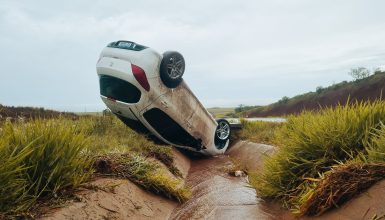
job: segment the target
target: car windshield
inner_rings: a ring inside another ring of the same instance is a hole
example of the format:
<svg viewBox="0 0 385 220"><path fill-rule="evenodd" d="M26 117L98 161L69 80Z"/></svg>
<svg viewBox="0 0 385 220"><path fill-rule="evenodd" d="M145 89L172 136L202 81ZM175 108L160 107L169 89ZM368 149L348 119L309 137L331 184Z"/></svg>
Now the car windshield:
<svg viewBox="0 0 385 220"><path fill-rule="evenodd" d="M116 41L118 42L113 42L107 45L107 47L110 47L124 49L138 51L140 51L147 48L148 47L139 44L133 43L135 42L125 41Z"/></svg>

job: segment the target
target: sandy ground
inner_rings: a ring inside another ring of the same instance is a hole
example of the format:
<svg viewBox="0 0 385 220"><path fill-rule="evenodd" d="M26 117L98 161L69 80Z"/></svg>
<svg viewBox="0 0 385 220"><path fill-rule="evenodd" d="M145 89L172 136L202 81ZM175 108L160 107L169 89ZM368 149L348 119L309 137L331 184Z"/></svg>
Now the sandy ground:
<svg viewBox="0 0 385 220"><path fill-rule="evenodd" d="M87 190L80 193L78 195L81 200L80 202L71 202L67 207L56 210L54 210L42 219L50 220L87 219L153 219L157 218L162 219L167 219L172 211L177 205L176 203L145 191L134 184L127 180L120 180L103 178L92 182L91 184L101 188L114 188L111 190L104 190L100 189L94 190Z"/></svg>
<svg viewBox="0 0 385 220"><path fill-rule="evenodd" d="M90 183L94 189L84 190L77 194L80 200L77 202L73 201L69 202L62 208L50 210L50 212L45 214L41 219L48 220L67 220L90 219L115 219L119 220L128 219L168 219L173 210L177 207L178 203L146 191L128 180L109 178L100 178ZM186 178L190 167L190 160L175 149L174 154L176 158L176 165Z"/></svg>
<svg viewBox="0 0 385 220"><path fill-rule="evenodd" d="M246 177L232 177L227 174L226 169L232 165L234 160L243 163L251 170L261 170L264 157L274 152L274 147L250 142L239 141L229 149L226 155L207 158L190 159L178 151L174 151L176 158L176 164L186 179L186 183L192 188L193 198L181 205L159 196L149 193L127 180L104 178L98 179L92 182L96 189L84 190L78 194L80 201L67 203L65 207L52 210L41 219L219 219L223 220L230 219L296 219L293 215L279 207L279 205L267 203L258 197L255 190L248 185ZM360 195L337 209L326 213L320 217L312 218L300 218L303 219L336 220L353 219L372 219L374 215L381 216L385 215L385 179L372 187L367 192Z"/></svg>

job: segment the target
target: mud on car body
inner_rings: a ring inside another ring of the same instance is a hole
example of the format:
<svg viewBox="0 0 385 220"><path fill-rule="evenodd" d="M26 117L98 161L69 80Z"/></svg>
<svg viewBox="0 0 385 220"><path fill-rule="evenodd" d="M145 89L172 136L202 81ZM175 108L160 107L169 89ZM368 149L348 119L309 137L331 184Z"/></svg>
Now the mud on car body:
<svg viewBox="0 0 385 220"><path fill-rule="evenodd" d="M97 73L99 77L100 93L102 100L115 115L128 126L139 133L150 134L165 143L210 155L223 154L229 145L230 125L226 120L222 119L216 121L203 106L189 88L182 77L185 70L185 61L182 55L175 51L170 51L160 54L151 48L129 41L117 41L109 44L104 48L96 65Z"/></svg>

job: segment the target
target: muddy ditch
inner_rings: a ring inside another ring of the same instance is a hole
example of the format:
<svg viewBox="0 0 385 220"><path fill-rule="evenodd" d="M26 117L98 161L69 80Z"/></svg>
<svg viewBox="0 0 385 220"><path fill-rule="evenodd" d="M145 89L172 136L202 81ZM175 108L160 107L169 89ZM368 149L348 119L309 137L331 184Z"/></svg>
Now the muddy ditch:
<svg viewBox="0 0 385 220"><path fill-rule="evenodd" d="M263 158L252 158L249 153L253 152L259 155L272 152L273 148L270 146L244 142L239 142L228 151L228 154L209 158L192 159L191 166L186 183L192 187L193 196L190 200L176 208L169 219L272 219L277 214L270 211L268 205L256 196L255 190L249 186L247 176L242 176L236 177L228 174L228 170L235 164L233 158L241 159L244 162L250 162L250 168L257 168L262 165L259 160ZM251 152L247 153L250 149Z"/></svg>
<svg viewBox="0 0 385 220"><path fill-rule="evenodd" d="M297 219L289 212L281 208L278 204L266 202L259 198L254 189L249 186L247 176L241 175L237 177L229 175L229 171L236 163L241 162L246 170L262 170L264 156L274 152L274 147L267 145L243 141L238 141L228 150L226 154L214 157L189 157L174 149L176 165L182 173L186 183L192 190L192 198L183 205L148 192L127 180L108 178L97 179L91 183L100 190L83 190L77 195L79 200L68 203L63 207L49 210L42 219L222 219ZM319 217L301 219L371 219L376 216L380 217L385 214L385 181L381 181L359 196L339 208L326 213Z"/></svg>

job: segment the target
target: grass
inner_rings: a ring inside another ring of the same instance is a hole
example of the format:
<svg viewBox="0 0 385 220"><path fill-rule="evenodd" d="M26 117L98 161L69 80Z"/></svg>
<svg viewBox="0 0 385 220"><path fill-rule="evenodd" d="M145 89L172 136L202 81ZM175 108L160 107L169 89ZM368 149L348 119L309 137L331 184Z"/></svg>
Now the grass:
<svg viewBox="0 0 385 220"><path fill-rule="evenodd" d="M60 197L62 192L69 192L73 189L88 181L95 171L93 166L101 157L116 158L120 168L115 170L115 176L128 178L144 188L177 200L181 202L186 200L189 195L189 190L183 186L180 171L174 166L174 158L170 147L157 145L131 130L113 116L96 117L92 115L75 120L65 118L53 119L38 119L25 122L6 122L0 126L0 158L4 158L0 167L0 215L23 215L29 211L39 199L47 200Z"/></svg>
<svg viewBox="0 0 385 220"><path fill-rule="evenodd" d="M335 166L331 170L324 174L321 179L317 180L317 184L313 184L307 188L306 192L302 193L300 199L301 205L299 211L301 215L319 215L333 207L337 204L342 204L355 196L359 193L363 192L379 180L384 179L385 173L385 163L374 164L370 164L355 162L348 162L348 163Z"/></svg>
<svg viewBox="0 0 385 220"><path fill-rule="evenodd" d="M6 123L2 128L0 142L0 152L1 158L4 158L0 170L0 211L4 212L13 213L24 211L30 207L38 198L50 195L56 196L59 190L68 187L75 187L86 180L90 175L90 171L91 159L85 154L85 150L90 146L90 142L85 135L78 131L76 126L72 126L69 120L60 123L50 120L47 121L37 120L32 123L18 124Z"/></svg>
<svg viewBox="0 0 385 220"><path fill-rule="evenodd" d="M270 144L274 144L275 133L282 125L282 123L269 122L259 121L251 121L241 120L242 128L239 135L239 138L244 139L245 139L258 143Z"/></svg>
<svg viewBox="0 0 385 220"><path fill-rule="evenodd" d="M306 111L297 116L290 116L285 124L277 130L274 140L278 145L277 153L266 159L263 172L252 181L260 196L280 201L289 209L298 214L304 214L303 209L311 197L308 193L316 191L323 179L328 178L324 174L332 172L332 168L355 160L362 164L366 163L371 164L383 161L384 149L385 129L383 123L385 119L385 102L377 101L372 103L364 102L349 103L332 108L326 108L316 112ZM339 205L337 199L332 207Z"/></svg>
<svg viewBox="0 0 385 220"><path fill-rule="evenodd" d="M177 178L173 178L168 175L166 170L162 168L159 164L152 160L150 160L138 154L111 154L100 157L95 161L94 166L99 173L106 174L112 174L119 177L127 178L148 190L165 196L171 199L174 199L180 202L185 202L190 198L191 194L189 190L183 186L183 181Z"/></svg>
<svg viewBox="0 0 385 220"><path fill-rule="evenodd" d="M385 163L385 126L382 122L380 128L374 130L373 133L373 137L371 141L372 142L367 143L367 149L366 147L367 155L367 161L375 163Z"/></svg>

